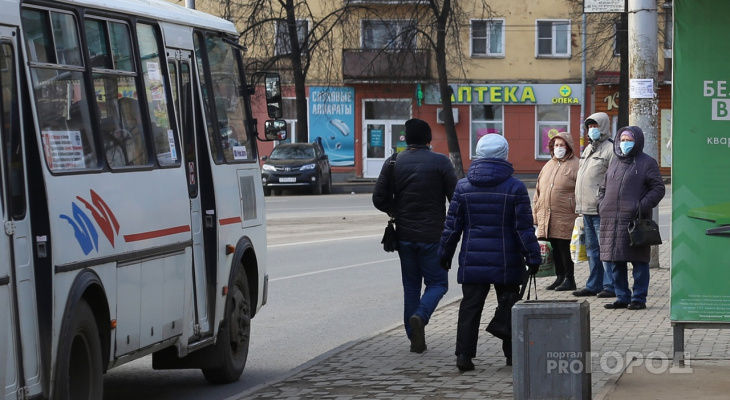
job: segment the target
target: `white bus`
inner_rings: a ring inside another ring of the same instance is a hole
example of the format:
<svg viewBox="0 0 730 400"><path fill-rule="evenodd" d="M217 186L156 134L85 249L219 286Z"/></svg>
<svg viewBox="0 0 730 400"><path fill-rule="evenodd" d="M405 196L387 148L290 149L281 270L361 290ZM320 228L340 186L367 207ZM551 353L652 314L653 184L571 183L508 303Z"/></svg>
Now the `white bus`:
<svg viewBox="0 0 730 400"><path fill-rule="evenodd" d="M268 117L263 139L258 135L250 101L254 85L245 78L238 35L231 22L160 0L3 0L0 4L0 196L5 236L0 242L0 391L0 399L102 399L104 373L109 369L152 353L155 369L198 368L209 382L226 383L239 379L248 357L251 320L266 302L267 287L264 201L256 140L285 140L286 130L281 111L279 77L275 74L257 74L265 87Z"/></svg>

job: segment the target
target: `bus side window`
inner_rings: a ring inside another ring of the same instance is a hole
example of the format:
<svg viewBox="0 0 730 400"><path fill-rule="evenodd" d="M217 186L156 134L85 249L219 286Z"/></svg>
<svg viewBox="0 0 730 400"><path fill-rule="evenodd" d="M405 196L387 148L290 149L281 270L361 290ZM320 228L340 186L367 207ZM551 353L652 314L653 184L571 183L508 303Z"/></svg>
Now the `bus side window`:
<svg viewBox="0 0 730 400"><path fill-rule="evenodd" d="M81 65L81 52L75 18L72 14L46 10L23 8L21 12L29 60L36 112L41 130L45 159L49 169L56 172L99 167L88 105L84 96L86 92L83 64ZM38 53L39 47L46 50ZM51 52L51 48L55 49L55 53Z"/></svg>
<svg viewBox="0 0 730 400"><path fill-rule="evenodd" d="M180 156L178 150L177 140L170 121L169 104L167 98L166 82L163 69L164 59L160 59L162 52L158 39L158 34L154 27L148 24L138 23L136 28L138 39L138 45L142 62L142 73L149 116L152 123L152 129L151 133L158 162L161 166L180 166Z"/></svg>
<svg viewBox="0 0 730 400"><path fill-rule="evenodd" d="M149 165L145 137L139 105L136 99L136 71L132 58L130 30L125 23L91 18L87 18L84 24L90 56L92 60L95 96L99 119L100 132L107 161L111 168Z"/></svg>

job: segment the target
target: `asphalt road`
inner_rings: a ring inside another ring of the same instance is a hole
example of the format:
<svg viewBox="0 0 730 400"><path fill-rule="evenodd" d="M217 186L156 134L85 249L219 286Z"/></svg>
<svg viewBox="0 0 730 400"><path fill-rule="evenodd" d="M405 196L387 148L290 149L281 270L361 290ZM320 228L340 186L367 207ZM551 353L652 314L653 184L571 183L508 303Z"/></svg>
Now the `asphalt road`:
<svg viewBox="0 0 730 400"><path fill-rule="evenodd" d="M156 371L151 369L151 357L146 357L110 371L105 378L105 400L138 399L224 399L259 385L287 376L293 369L346 343L369 336L402 323L402 288L397 253L386 253L379 242L388 217L373 208L370 194L344 194L321 196L274 196L266 198L267 216L269 292L268 303L252 321L252 338L247 366L240 381L233 384L218 386L208 384L198 370ZM460 297L460 289L456 282L456 274L451 274L451 286L442 304ZM404 333L404 347L409 345Z"/></svg>

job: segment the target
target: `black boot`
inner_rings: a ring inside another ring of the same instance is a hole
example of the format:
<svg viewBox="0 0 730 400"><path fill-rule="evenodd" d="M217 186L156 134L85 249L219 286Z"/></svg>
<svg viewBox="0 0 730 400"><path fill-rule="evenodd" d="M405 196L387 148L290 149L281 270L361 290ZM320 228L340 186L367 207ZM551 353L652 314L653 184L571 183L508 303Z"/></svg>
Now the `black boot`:
<svg viewBox="0 0 730 400"><path fill-rule="evenodd" d="M555 288L555 291L567 291L574 290L576 289L576 285L575 281L573 277L565 277L565 278L561 284Z"/></svg>
<svg viewBox="0 0 730 400"><path fill-rule="evenodd" d="M564 275L558 275L557 274L556 279L553 283L546 287L546 290L553 290L560 285L561 285L564 280Z"/></svg>

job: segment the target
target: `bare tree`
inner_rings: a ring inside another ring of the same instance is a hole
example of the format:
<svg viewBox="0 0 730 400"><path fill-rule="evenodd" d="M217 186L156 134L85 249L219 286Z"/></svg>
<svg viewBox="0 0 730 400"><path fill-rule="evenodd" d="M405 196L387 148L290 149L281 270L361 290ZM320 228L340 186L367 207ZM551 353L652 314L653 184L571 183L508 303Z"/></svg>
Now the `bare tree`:
<svg viewBox="0 0 730 400"><path fill-rule="evenodd" d="M488 19L496 16L485 0L471 2L467 5L455 0L415 0L409 3L407 7L381 14L390 18L398 18L411 20L410 28L402 31L401 35L411 36L415 34L419 41L432 52L436 68L439 91L443 108L443 120L446 133L449 157L459 178L464 177L464 170L461 152L452 111L452 92L449 82L455 80L466 78L465 66L470 58L464 51L468 44L463 44L461 39L464 32L464 27L469 27L470 18L479 18Z"/></svg>

